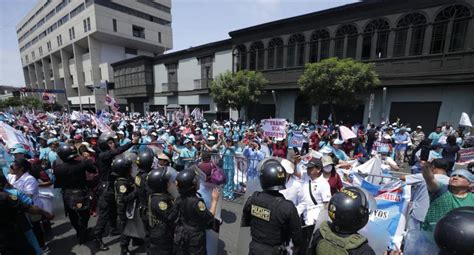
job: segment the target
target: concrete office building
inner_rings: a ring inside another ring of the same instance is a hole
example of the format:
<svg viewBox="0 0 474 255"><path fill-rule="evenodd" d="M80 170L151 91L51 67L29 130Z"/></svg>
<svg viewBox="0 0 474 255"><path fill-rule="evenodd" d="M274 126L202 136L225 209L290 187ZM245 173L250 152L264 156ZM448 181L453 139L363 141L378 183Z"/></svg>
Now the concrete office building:
<svg viewBox="0 0 474 255"><path fill-rule="evenodd" d="M111 63L139 55L152 56L159 55L172 48L171 9L171 0L39 0L35 7L27 14L17 26L17 33L26 87L37 89L56 89L65 90L66 94L59 94L58 98L61 103L66 102L65 95L73 108L104 108L105 93L109 92L104 83L113 84L114 80Z"/></svg>
<svg viewBox="0 0 474 255"><path fill-rule="evenodd" d="M197 107L204 111L218 111L217 107L209 94L209 87L212 81L221 73L232 70L232 43L230 39L199 46L159 56L154 58L142 56L113 63L115 82L115 96L120 99L126 99L128 108L130 112L158 111L162 114L168 115L178 109L188 113Z"/></svg>

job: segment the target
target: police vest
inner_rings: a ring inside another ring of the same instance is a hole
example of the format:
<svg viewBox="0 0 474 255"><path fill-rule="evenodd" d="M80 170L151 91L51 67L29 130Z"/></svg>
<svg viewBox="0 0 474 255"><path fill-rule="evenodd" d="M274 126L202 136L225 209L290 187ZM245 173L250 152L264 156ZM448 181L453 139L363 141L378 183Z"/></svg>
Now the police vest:
<svg viewBox="0 0 474 255"><path fill-rule="evenodd" d="M253 240L259 243L271 246L279 246L290 240L289 239L289 231L287 230L288 226L282 226L278 221L277 216L282 213L278 208L281 203L286 200L282 197L278 197L262 192L255 192L252 197L251 206L251 214L252 218L251 223L251 233Z"/></svg>
<svg viewBox="0 0 474 255"><path fill-rule="evenodd" d="M350 250L356 249L362 245L367 242L367 238L366 238L361 235L357 234L353 234L349 236L345 237L341 237L332 232L331 228L329 226L327 220L320 225L320 231L322 238L317 245L316 254L321 255L325 254L340 255L348 255Z"/></svg>
<svg viewBox="0 0 474 255"><path fill-rule="evenodd" d="M163 193L154 193L149 196L147 206L150 209L147 211L148 217L148 223L150 227L150 228L154 228L159 225L166 223L158 218L153 212L151 203L152 203L153 196L154 197L159 197L160 199L158 203L158 208L163 211L169 210L168 206L170 206L167 204L173 204L173 200L170 197Z"/></svg>

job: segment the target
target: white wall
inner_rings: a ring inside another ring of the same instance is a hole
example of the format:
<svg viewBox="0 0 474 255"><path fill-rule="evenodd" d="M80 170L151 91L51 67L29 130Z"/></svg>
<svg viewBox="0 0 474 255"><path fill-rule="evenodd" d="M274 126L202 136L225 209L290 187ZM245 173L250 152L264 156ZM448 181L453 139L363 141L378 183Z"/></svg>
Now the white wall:
<svg viewBox="0 0 474 255"><path fill-rule="evenodd" d="M214 79L221 73L232 70L232 51L230 48L230 50L218 52L215 53L215 56L213 64L213 73Z"/></svg>
<svg viewBox="0 0 474 255"><path fill-rule="evenodd" d="M110 44L101 43L101 51L100 62L103 63L112 63L125 59L125 51L124 47L114 45Z"/></svg>
<svg viewBox="0 0 474 255"><path fill-rule="evenodd" d="M159 65L154 65L154 79L155 89L155 93L159 93L162 92L162 83L167 83L168 81L167 72L166 68L164 64L157 64Z"/></svg>
<svg viewBox="0 0 474 255"><path fill-rule="evenodd" d="M194 80L197 79L201 79L201 71L200 66L196 57L191 57L193 58L184 59L179 61L178 68L178 89L179 91L183 91L194 90Z"/></svg>

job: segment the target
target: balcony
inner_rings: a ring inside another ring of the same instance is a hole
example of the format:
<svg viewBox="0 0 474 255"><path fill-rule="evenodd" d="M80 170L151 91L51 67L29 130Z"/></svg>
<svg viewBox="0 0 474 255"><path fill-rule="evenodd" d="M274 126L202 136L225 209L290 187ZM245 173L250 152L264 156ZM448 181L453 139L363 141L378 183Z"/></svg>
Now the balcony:
<svg viewBox="0 0 474 255"><path fill-rule="evenodd" d="M170 82L168 83L162 83L162 92L177 92L178 90L178 83L176 82Z"/></svg>
<svg viewBox="0 0 474 255"><path fill-rule="evenodd" d="M213 79L211 78L207 78L203 79L195 79L194 82L194 89L207 89L211 86Z"/></svg>

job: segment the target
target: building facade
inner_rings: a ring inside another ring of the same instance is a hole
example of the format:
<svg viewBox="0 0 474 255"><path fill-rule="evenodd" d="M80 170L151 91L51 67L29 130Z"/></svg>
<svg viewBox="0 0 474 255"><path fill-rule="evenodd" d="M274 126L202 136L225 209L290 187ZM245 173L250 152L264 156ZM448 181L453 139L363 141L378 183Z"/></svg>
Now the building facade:
<svg viewBox="0 0 474 255"><path fill-rule="evenodd" d="M115 81L115 96L119 99L126 99L128 108L130 112L158 111L162 114L169 114L177 109L189 113L197 107L202 111L208 111L217 112L217 107L209 94L209 88L213 80L221 73L232 70L232 41L228 39L159 56L154 58L144 57L138 57L121 61L113 64Z"/></svg>
<svg viewBox="0 0 474 255"><path fill-rule="evenodd" d="M17 26L17 33L26 87L37 89L64 90L66 94L59 94L58 98L61 103L65 103L67 99L73 108L81 108L100 109L104 107L105 94L109 93L114 80L111 63L139 55L152 56L159 55L172 48L171 9L171 0L40 0L37 4L22 20Z"/></svg>
<svg viewBox="0 0 474 255"><path fill-rule="evenodd" d="M339 107L336 111L337 119L367 124L368 119L377 123L388 118L391 122L398 118L413 125L421 124L431 128L445 121L456 125L462 112L474 113L474 47L473 0L389 0L361 2L229 32L233 42L233 70L247 69L261 71L269 81L267 91L274 91L263 97L257 111L249 110L249 118L259 118L270 116L285 118L295 121L322 119L327 119L330 111L327 105L309 106L304 95L300 94L297 85L298 78L302 74L306 63L318 62L328 57L351 58L361 61L374 63L381 80L381 87L373 92L374 96L373 107L369 107L369 94L365 103L349 109Z"/></svg>

